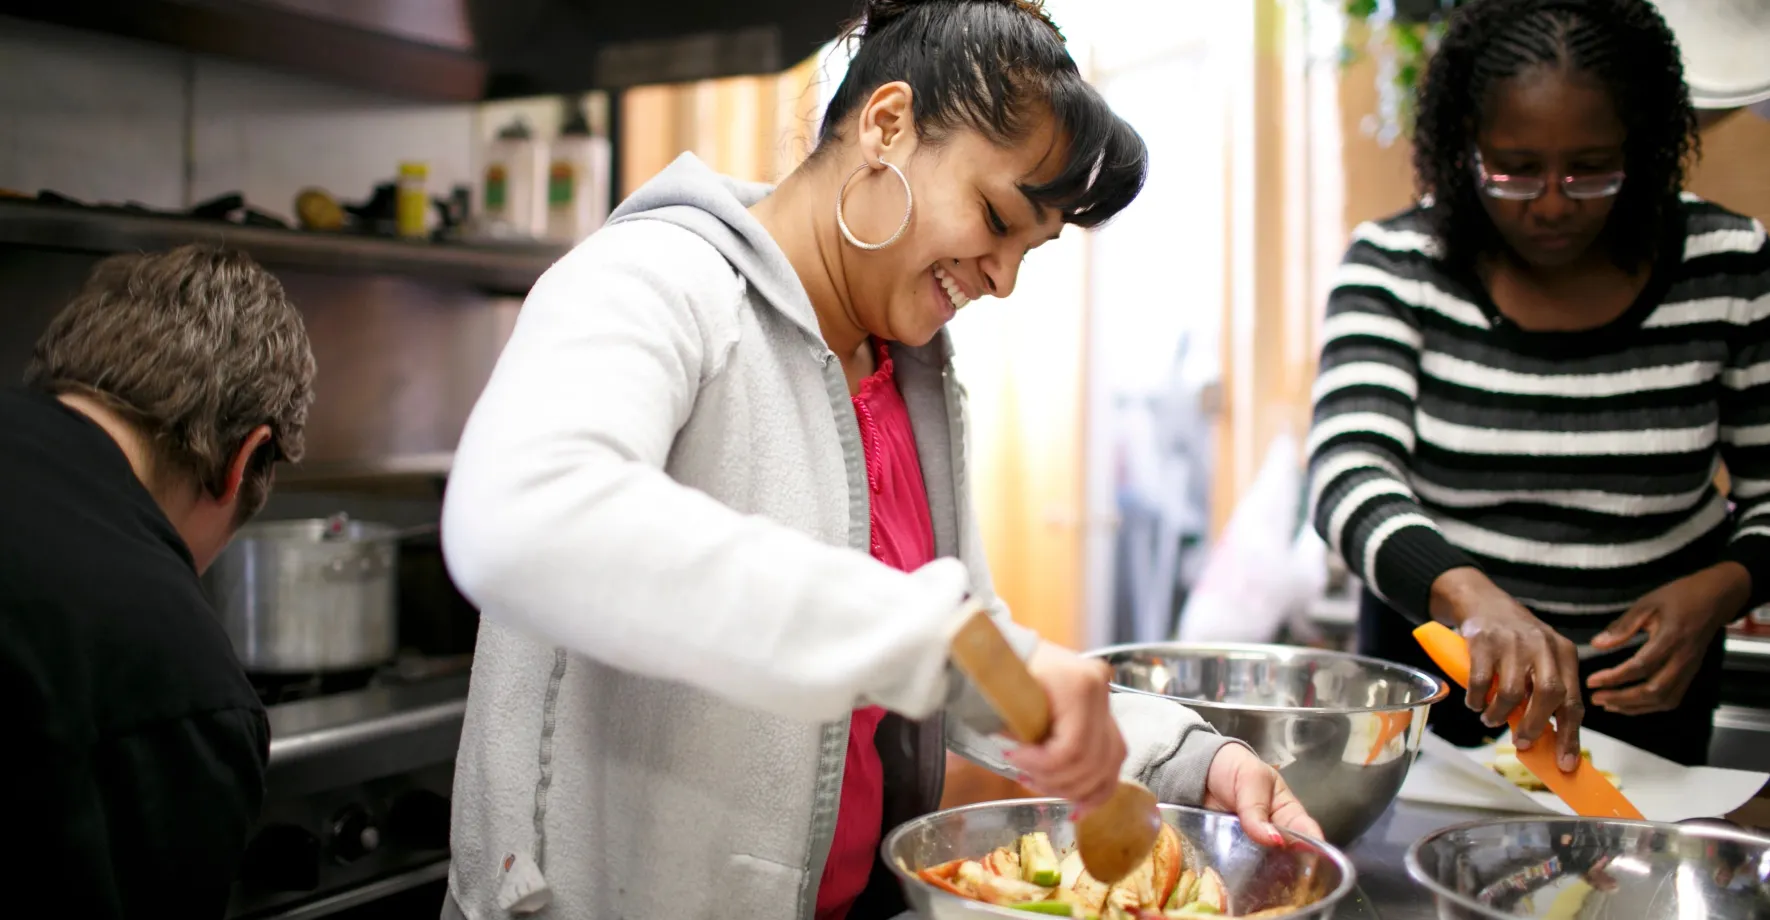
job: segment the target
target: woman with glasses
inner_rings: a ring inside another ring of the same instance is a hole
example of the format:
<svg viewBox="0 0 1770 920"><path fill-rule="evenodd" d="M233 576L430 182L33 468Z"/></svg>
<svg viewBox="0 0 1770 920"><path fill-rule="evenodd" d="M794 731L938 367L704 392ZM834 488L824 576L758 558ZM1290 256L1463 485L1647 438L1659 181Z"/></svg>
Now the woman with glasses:
<svg viewBox="0 0 1770 920"><path fill-rule="evenodd" d="M1430 618L1461 629L1474 663L1465 706L1436 707L1431 721L1448 741L1468 745L1499 734L1509 712L1526 704L1517 744L1537 743L1553 716L1562 768L1576 765L1580 724L1687 764L1707 758L1725 625L1770 595L1770 257L1762 224L1681 192L1686 165L1697 149L1695 122L1674 37L1648 0L1477 0L1458 10L1431 63L1419 98L1415 158L1421 206L1357 230L1328 305L1310 445L1312 522L1366 585L1358 638L1363 653L1431 668L1409 633Z"/></svg>

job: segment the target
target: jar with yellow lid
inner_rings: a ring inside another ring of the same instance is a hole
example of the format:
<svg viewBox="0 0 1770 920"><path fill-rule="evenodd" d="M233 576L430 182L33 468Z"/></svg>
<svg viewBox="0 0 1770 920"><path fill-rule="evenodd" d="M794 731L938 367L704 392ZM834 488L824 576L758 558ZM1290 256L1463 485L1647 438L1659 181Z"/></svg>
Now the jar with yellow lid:
<svg viewBox="0 0 1770 920"><path fill-rule="evenodd" d="M400 163L397 187L396 225L399 236L409 238L424 238L427 234L427 218L429 206L428 183L428 168L426 163L413 161Z"/></svg>

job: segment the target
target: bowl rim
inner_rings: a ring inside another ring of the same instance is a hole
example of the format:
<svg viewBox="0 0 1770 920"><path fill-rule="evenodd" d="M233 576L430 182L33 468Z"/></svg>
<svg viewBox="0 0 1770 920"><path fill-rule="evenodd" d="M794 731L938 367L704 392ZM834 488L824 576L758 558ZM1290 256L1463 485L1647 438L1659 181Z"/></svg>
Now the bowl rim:
<svg viewBox="0 0 1770 920"><path fill-rule="evenodd" d="M914 826L938 818L972 812L1028 805L1071 805L1067 800L1054 797L1032 797L1032 798L993 800L937 810L903 822L883 836L879 849L880 857L890 872L902 883L913 883L926 888L933 897L966 901L989 913L1010 918L1027 913L959 897L921 881L914 872L904 869L891 855L892 845ZM1309 844L1329 858L1342 872L1341 882L1330 892L1318 900L1286 914L1274 916L1270 920L1288 920L1306 915L1310 911L1333 906L1343 899L1356 887L1358 880L1356 865L1343 850L1323 840L1280 827L1279 831L1284 837ZM1230 820L1239 826L1241 821L1238 815L1199 807L1158 802L1158 810L1200 813Z"/></svg>
<svg viewBox="0 0 1770 920"><path fill-rule="evenodd" d="M1104 659L1115 653L1172 649L1187 651L1262 652L1280 651L1381 666L1386 669L1402 672L1437 687L1432 694L1418 701L1380 706L1333 708L1252 704L1231 704L1131 687L1109 680L1110 687L1115 691L1153 696L1177 701L1194 708L1205 707L1251 712L1345 714L1395 712L1438 704L1449 696L1450 686L1448 682L1421 669L1380 658L1332 650L1267 643L1156 642L1152 643L1128 643L1108 646L1080 653L1082 657Z"/></svg>
<svg viewBox="0 0 1770 920"><path fill-rule="evenodd" d="M1639 828L1668 832L1696 838L1758 844L1770 850L1770 835L1757 834L1741 828L1720 827L1710 824L1694 824L1566 815L1506 815L1460 822L1424 834L1408 847L1403 860L1408 876L1436 898L1446 900L1482 916L1499 919L1510 917L1453 890L1439 882L1426 871L1421 862L1421 852L1432 841L1455 833L1506 825L1557 823L1574 823Z"/></svg>

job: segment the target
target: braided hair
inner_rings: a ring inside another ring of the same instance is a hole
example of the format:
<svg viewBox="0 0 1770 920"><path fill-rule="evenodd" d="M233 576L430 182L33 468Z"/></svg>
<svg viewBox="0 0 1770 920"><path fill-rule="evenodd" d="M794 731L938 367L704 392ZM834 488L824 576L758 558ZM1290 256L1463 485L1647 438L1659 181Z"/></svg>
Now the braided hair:
<svg viewBox="0 0 1770 920"><path fill-rule="evenodd" d="M1431 59L1418 97L1414 160L1420 190L1435 199L1429 212L1448 259L1463 266L1503 245L1482 206L1473 161L1477 131L1488 113L1495 85L1540 64L1593 75L1606 88L1627 131L1624 149L1627 178L1611 213L1602 242L1614 264L1630 271L1651 261L1676 212L1688 162L1698 153L1695 115L1684 80L1680 52L1672 32L1648 0L1474 0L1454 12L1447 33Z"/></svg>
<svg viewBox="0 0 1770 920"><path fill-rule="evenodd" d="M865 12L843 35L858 44L845 76L826 107L817 153L833 148L849 125L852 116L882 84L901 80L910 85L917 137L935 145L956 129L969 128L1004 148L1025 140L1048 117L1055 120L1063 168L1053 179L1021 189L1031 200L1056 210L1065 222L1085 227L1099 226L1128 206L1141 191L1147 168L1147 150L1141 138L1083 79L1060 32L1038 0L867 0Z"/></svg>

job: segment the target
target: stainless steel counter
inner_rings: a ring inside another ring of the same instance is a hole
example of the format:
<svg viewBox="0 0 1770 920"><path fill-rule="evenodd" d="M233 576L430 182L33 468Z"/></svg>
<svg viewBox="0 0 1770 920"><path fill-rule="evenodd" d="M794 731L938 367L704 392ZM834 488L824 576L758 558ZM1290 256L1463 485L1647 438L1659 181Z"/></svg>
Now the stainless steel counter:
<svg viewBox="0 0 1770 920"><path fill-rule="evenodd" d="M1429 894L1409 878L1403 862L1408 847L1425 834L1450 825L1496 817L1497 813L1398 801L1347 852L1358 870L1358 884L1354 891L1335 913L1335 920L1436 920L1437 915Z"/></svg>
<svg viewBox="0 0 1770 920"><path fill-rule="evenodd" d="M466 701L467 676L463 674L406 685L383 686L268 707L271 736L267 782L271 795L290 797L454 760Z"/></svg>

